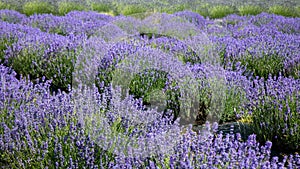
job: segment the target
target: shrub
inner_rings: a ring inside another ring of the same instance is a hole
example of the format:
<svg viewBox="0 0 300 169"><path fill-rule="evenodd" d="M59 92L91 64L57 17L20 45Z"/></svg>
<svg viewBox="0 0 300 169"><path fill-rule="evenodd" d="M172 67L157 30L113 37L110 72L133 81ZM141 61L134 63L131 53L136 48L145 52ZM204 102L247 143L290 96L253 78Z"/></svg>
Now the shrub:
<svg viewBox="0 0 300 169"><path fill-rule="evenodd" d="M182 11L186 9L184 4L175 4L171 6L167 6L160 9L162 10L159 12L171 14L181 11Z"/></svg>
<svg viewBox="0 0 300 169"><path fill-rule="evenodd" d="M285 6L279 5L273 5L275 6L270 6L268 10L269 13L271 13L284 16L289 17L295 17L296 15L295 10L294 12L293 8Z"/></svg>
<svg viewBox="0 0 300 169"><path fill-rule="evenodd" d="M251 92L252 97L250 101L251 105L252 119L251 125L257 135L258 141L264 142L268 140L273 142L274 146L277 150L281 150L282 152L299 150L299 132L300 128L299 99L299 87L300 81L290 78L286 78L282 76L273 77L275 78L270 77L266 80L260 79L255 79L253 83L253 87L250 92Z"/></svg>
<svg viewBox="0 0 300 169"><path fill-rule="evenodd" d="M47 80L53 80L51 88L55 91L60 89L64 91L68 91L69 87L72 83L72 73L74 68L74 64L76 60L77 52L78 47L76 43L80 43L78 38L78 42L72 44L71 40L65 37L60 35L55 35L41 32L32 36L27 36L23 39L18 41L12 45L12 47L5 51L8 53L5 57L7 64L13 68L19 75L28 76L34 81L39 78L45 76Z"/></svg>
<svg viewBox="0 0 300 169"><path fill-rule="evenodd" d="M126 16L140 13L143 13L147 11L147 8L144 7L140 5L127 5L125 6L120 9L120 13Z"/></svg>
<svg viewBox="0 0 300 169"><path fill-rule="evenodd" d="M15 42L16 42L20 39L21 39L25 36L29 36L34 35L40 33L40 30L38 29L33 28L25 26L18 24L12 24L5 22L0 22L0 29L4 31L1 31L0 34L0 64L5 63L5 56L9 54L6 53L6 50L11 48Z"/></svg>
<svg viewBox="0 0 300 169"><path fill-rule="evenodd" d="M252 72L254 77L255 76L263 77L266 79L267 79L269 75L274 76L278 76L280 72L283 72L284 68L284 58L276 55L267 56L269 55L264 55L261 57L253 57L250 55L248 55L241 59L241 64L246 66L248 71Z"/></svg>
<svg viewBox="0 0 300 169"><path fill-rule="evenodd" d="M198 54L194 51L186 44L184 42L174 38L168 37L158 37L160 38L155 38L150 41L151 47L160 49L166 52L168 52L172 54L178 58L181 61L186 64L188 62L191 64L201 63L201 57L197 55Z"/></svg>
<svg viewBox="0 0 300 169"><path fill-rule="evenodd" d="M295 6L295 8L294 9L297 17L300 17L300 6Z"/></svg>
<svg viewBox="0 0 300 169"><path fill-rule="evenodd" d="M218 6L213 6L208 9L209 15L209 17L214 19L215 18L222 18L230 14L233 14L235 12L233 7L229 6L217 5Z"/></svg>
<svg viewBox="0 0 300 169"><path fill-rule="evenodd" d="M110 12L112 8L109 4L101 3L92 3L91 5L91 9L94 11L101 12L105 12L106 13Z"/></svg>
<svg viewBox="0 0 300 169"><path fill-rule="evenodd" d="M58 5L58 14L60 15L64 15L72 11L81 11L86 10L86 7L80 4L73 2L59 2Z"/></svg>
<svg viewBox="0 0 300 169"><path fill-rule="evenodd" d="M208 17L209 15L209 11L210 5L208 4L204 4L202 5L198 5L195 10L195 12L200 14L200 15L204 17Z"/></svg>
<svg viewBox="0 0 300 169"><path fill-rule="evenodd" d="M147 17L143 20L141 25L139 25L138 29L141 34L147 34L154 35L171 37L180 39L181 40L185 39L189 37L194 36L201 32L195 25L191 23L187 20L183 18L176 16L164 13L160 14L161 13L156 13Z"/></svg>
<svg viewBox="0 0 300 169"><path fill-rule="evenodd" d="M253 5L246 5L238 7L239 14L243 16L246 15L256 15L262 13L263 11L262 7Z"/></svg>
<svg viewBox="0 0 300 169"><path fill-rule="evenodd" d="M156 108L152 106L159 106L157 107L160 108L166 108L163 110L158 110L160 111L164 111L163 117L168 116L167 111L167 110L171 110L174 115L173 120L173 122L178 118L180 109L179 102L180 95L180 91L179 91L175 89L169 89L166 88L171 88L176 86L176 82L170 82L172 87L168 86L166 86L168 80L167 75L168 77L168 73L165 72L160 70L151 69L147 69L133 77L132 81L130 82L129 89L129 94L133 94L135 98L142 98L143 102L143 104L149 107ZM162 93L163 89L167 89L163 95L159 95ZM157 101L161 102L165 102L166 100L166 105L163 104L165 103L154 103L157 102ZM155 105L151 105L153 102L154 104ZM157 105L157 104L161 104L162 105Z"/></svg>
<svg viewBox="0 0 300 169"><path fill-rule="evenodd" d="M27 15L27 16L37 13L35 14L50 13L55 13L55 10L53 5L52 7L49 3L40 1L29 1L31 2L26 2L23 6L23 13Z"/></svg>
<svg viewBox="0 0 300 169"><path fill-rule="evenodd" d="M0 2L0 10L3 9L10 9L10 5L3 2Z"/></svg>

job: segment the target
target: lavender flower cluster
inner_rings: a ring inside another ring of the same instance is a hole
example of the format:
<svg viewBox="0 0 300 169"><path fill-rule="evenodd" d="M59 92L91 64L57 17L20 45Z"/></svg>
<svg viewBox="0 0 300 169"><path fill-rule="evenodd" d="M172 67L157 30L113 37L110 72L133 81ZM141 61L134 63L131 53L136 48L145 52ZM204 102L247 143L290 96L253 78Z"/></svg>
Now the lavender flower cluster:
<svg viewBox="0 0 300 169"><path fill-rule="evenodd" d="M188 11L184 11L173 14L154 14L142 19L122 16L114 17L93 12L82 12L74 11L62 16L56 16L49 14L38 14L27 17L10 10L0 10L0 64L0 165L9 168L292 168L300 168L299 144L300 106L299 53L300 35L299 18L289 18L262 13L256 16L243 17L232 15L225 18L219 23ZM234 121L248 124L255 132L246 139L238 133L223 134L217 126ZM273 156L272 151L276 148L285 152L294 152L282 157ZM201 130L193 131L190 124L203 125Z"/></svg>

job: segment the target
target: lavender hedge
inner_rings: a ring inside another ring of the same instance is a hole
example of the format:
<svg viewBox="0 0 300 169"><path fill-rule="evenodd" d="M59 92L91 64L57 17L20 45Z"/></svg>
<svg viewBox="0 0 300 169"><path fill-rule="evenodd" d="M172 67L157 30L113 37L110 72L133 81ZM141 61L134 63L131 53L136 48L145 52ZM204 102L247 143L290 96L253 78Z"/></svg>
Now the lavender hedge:
<svg viewBox="0 0 300 169"><path fill-rule="evenodd" d="M60 17L49 14L38 14L27 17L13 11L1 10L0 35L0 74L0 122L0 165L9 168L300 168L299 148L300 102L299 62L300 36L299 18L291 18L263 13L256 16L244 16L230 15L220 21L207 19L197 14L187 11L170 14L156 14L140 19L124 16L113 17L93 12L84 12L74 11ZM222 131L222 126L234 123L250 126L251 132L249 137L236 133L233 127L230 132ZM272 154L274 150L286 153L286 155L277 157ZM191 124L200 126L200 130L192 131ZM152 35L146 37L140 35Z"/></svg>

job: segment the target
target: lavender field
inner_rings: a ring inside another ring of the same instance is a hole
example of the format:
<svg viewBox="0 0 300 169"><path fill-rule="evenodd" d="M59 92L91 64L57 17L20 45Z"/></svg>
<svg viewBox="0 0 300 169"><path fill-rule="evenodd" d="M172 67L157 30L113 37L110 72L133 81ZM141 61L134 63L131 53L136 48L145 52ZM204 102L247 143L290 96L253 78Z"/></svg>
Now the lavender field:
<svg viewBox="0 0 300 169"><path fill-rule="evenodd" d="M253 168L261 169L278 168L300 169L300 18L283 16L263 12L259 14L241 16L234 13L218 19L212 19L187 10L172 13L148 12L125 16L121 15L114 16L93 11L70 11L64 15L44 14L25 15L15 10L2 9L0 15L0 168L100 168L192 169Z"/></svg>

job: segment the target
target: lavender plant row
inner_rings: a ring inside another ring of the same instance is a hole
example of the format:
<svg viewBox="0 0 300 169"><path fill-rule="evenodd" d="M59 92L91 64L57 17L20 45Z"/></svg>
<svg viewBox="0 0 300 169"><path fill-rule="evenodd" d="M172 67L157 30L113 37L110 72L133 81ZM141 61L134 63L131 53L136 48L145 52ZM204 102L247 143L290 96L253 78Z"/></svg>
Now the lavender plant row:
<svg viewBox="0 0 300 169"><path fill-rule="evenodd" d="M185 11L172 14L154 14L142 19L125 16L112 17L94 12L84 12L74 11L62 16L56 16L49 14L36 14L28 17L15 11L1 10L0 15L0 64L0 104L1 116L0 138L1 166L8 168L300 168L300 160L298 152L300 146L300 78L300 26L299 18L290 18L263 13L259 15L243 17L232 14L220 21L206 19L200 15L189 11ZM231 122L246 123L254 132L246 139L237 133L222 134L217 127ZM271 150L281 151L289 155L281 157L273 157ZM204 125L201 131L192 131L189 125Z"/></svg>
<svg viewBox="0 0 300 169"><path fill-rule="evenodd" d="M279 161L277 157L270 158L271 141L262 146L256 142L255 135L251 136L246 142L242 142L239 135L230 134L223 138L222 134L214 135L217 125L211 126L207 123L207 129L197 134L188 127L183 131L178 124L166 124L158 120L146 128L140 127L130 131L132 123L124 123L123 125L127 138L121 136L111 131L114 128L106 123L105 118L98 114L105 100L98 100L96 104L93 99L98 98L97 91L76 92L66 93L62 92L54 96L50 94L48 81L35 86L29 81L23 79L19 80L15 77L16 73L9 68L1 65L1 142L1 165L11 168L81 168L138 168L142 167L151 168L161 167L168 168L237 168L282 168L286 166L290 168L297 168L300 164L300 158L297 154L284 157L283 161ZM146 157L144 153L149 152L149 148L143 144L150 144L152 139L158 141L163 154L154 154L161 151L154 151ZM132 99L127 98L123 101L117 98L113 105L125 108L134 103ZM136 139L136 143L141 147L125 144L127 139ZM129 115L120 112L111 112L114 117L125 117ZM177 141L174 147L167 147L175 137ZM144 113L139 113L141 119L149 119L148 115ZM139 105L135 104L132 108L138 110ZM152 116L159 112L151 111ZM173 136L166 135L166 133L173 134ZM142 135L147 141L141 139ZM76 98L82 98L83 102ZM117 144L119 147L111 146ZM83 98L92 98L88 100ZM85 103L81 105L76 103ZM87 118L92 116L93 119Z"/></svg>

